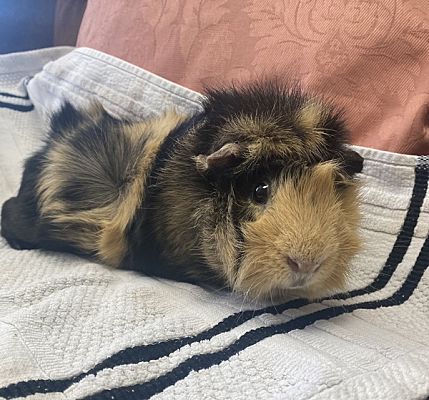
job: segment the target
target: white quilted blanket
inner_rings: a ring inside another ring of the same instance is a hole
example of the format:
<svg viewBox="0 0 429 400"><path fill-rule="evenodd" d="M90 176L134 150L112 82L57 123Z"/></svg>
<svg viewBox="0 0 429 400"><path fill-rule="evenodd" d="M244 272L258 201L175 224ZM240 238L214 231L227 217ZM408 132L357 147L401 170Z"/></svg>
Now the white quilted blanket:
<svg viewBox="0 0 429 400"><path fill-rule="evenodd" d="M14 251L0 238L0 398L63 399L344 399L426 399L429 394L429 197L427 192L429 158L406 156L358 148L365 158L362 232L366 246L354 263L350 287L336 299L310 304L300 299L273 306L246 302L227 293L212 292L200 287L142 276L135 273L114 270L73 256L39 251ZM0 57L0 202L14 194L19 186L22 160L38 146L46 130L45 114L56 108L64 97L81 104L94 95L112 112L122 116L141 118L173 105L191 111L198 107L200 95L112 57L89 49L58 48Z"/></svg>

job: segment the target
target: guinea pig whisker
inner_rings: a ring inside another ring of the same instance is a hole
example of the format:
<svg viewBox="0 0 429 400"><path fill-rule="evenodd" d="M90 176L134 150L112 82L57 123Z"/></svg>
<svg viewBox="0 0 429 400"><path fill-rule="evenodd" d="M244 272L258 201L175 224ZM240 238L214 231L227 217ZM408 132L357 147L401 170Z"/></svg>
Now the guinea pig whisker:
<svg viewBox="0 0 429 400"><path fill-rule="evenodd" d="M215 288L212 289L212 293L217 294L225 290L230 288L231 287L227 284L225 285L219 286Z"/></svg>
<svg viewBox="0 0 429 400"><path fill-rule="evenodd" d="M273 292L272 287L269 292L270 296L271 305L273 306L276 313L277 315L278 313L278 311L276 307L275 303L273 299Z"/></svg>
<svg viewBox="0 0 429 400"><path fill-rule="evenodd" d="M245 303L247 303L249 297L250 289L249 287L249 290L242 294L242 301L239 309L240 313L242 313L243 309ZM238 321L241 315L241 314L238 317Z"/></svg>
<svg viewBox="0 0 429 400"><path fill-rule="evenodd" d="M261 274L262 273L258 270L256 270L250 273L246 273L246 279L248 279Z"/></svg>
<svg viewBox="0 0 429 400"><path fill-rule="evenodd" d="M330 128L314 128L316 129L312 129L315 131L322 134L327 134L327 132L332 132L336 133L337 131L337 130Z"/></svg>
<svg viewBox="0 0 429 400"><path fill-rule="evenodd" d="M260 298L265 291L266 293L266 283L267 281L271 281L267 275L268 274L261 274L260 279L254 281L252 287L251 285L252 290L257 292L257 298ZM267 295L263 296L266 297L266 296Z"/></svg>

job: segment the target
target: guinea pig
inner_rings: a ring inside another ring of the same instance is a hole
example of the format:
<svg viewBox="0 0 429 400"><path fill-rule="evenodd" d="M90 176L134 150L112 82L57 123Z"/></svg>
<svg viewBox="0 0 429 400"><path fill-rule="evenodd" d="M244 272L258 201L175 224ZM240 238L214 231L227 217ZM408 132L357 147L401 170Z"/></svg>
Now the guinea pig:
<svg viewBox="0 0 429 400"><path fill-rule="evenodd" d="M70 252L94 258L111 266L139 270L147 274L180 280L220 285L255 299L301 296L312 299L343 287L352 258L360 248L358 228L360 218L357 173L362 170L363 158L346 146L347 132L341 114L329 104L295 87L289 87L276 81L261 81L251 84L208 90L200 113L185 116L169 110L161 116L138 122L119 120L109 115L101 105L96 103L87 109L77 109L68 103L52 116L49 135L43 147L26 161L18 196L6 201L2 209L1 232L11 246L18 249L38 248Z"/></svg>

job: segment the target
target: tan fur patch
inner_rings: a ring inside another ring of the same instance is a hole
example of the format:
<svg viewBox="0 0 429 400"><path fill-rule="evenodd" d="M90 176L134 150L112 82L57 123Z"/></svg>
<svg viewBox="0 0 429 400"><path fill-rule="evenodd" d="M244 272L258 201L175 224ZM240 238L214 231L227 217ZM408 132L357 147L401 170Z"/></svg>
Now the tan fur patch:
<svg viewBox="0 0 429 400"><path fill-rule="evenodd" d="M109 182L103 180L103 171L97 170L98 165L91 160L76 154L67 142L68 138L73 136L77 133L72 131L64 138L60 138L52 147L46 155L46 159L38 186L38 190L41 213L58 227L56 234L79 248L91 253L95 253L105 262L113 266L118 266L126 253L127 249L125 234L127 227L131 222L139 205L143 200L144 184L160 145L171 130L187 118L172 111L156 119L131 125L125 125L119 130L119 134L124 135L124 139L136 143L143 137L147 138L143 153L138 155L136 159L129 159L123 167L129 169L133 173L125 187L117 188L111 187ZM69 179L80 175L80 171L91 171L91 179L105 191L105 196L102 204L88 198L86 210L82 211L75 211L72 205L58 199L59 194L64 185ZM109 157L104 151L109 152L109 146L105 149L94 149L94 157L101 156ZM99 116L99 109L95 107L90 117L95 122ZM112 146L117 143L113 139Z"/></svg>
<svg viewBox="0 0 429 400"><path fill-rule="evenodd" d="M304 131L311 132L316 129L323 124L326 120L326 114L325 107L321 104L313 100L306 103L297 114L296 122Z"/></svg>
<svg viewBox="0 0 429 400"><path fill-rule="evenodd" d="M241 169L250 169L256 160L268 157L273 158L273 157L286 158L293 154L302 154L305 150L301 140L294 135L289 131L279 128L275 118L263 115L253 117L245 115L228 120L221 131L225 136L231 136L231 132L236 135L247 144L247 155L246 159L241 165Z"/></svg>
<svg viewBox="0 0 429 400"><path fill-rule="evenodd" d="M236 136L246 145L247 152L245 160L240 166L240 170L247 170L252 167L258 160L278 158L285 159L298 157L304 159L310 154L321 156L324 151L326 146L325 133L321 127L326 121L327 115L323 105L315 100L308 100L297 114L295 122L298 127L306 133L304 141L300 138L291 130L286 130L280 127L279 123L275 116L265 115L266 114L253 116L245 115L239 116L227 121L220 132L227 137L230 135L233 141Z"/></svg>
<svg viewBox="0 0 429 400"><path fill-rule="evenodd" d="M242 133L249 137L254 139L256 138L268 136L279 127L275 119L265 116L258 116L244 115L228 120L224 127L222 128L221 132L227 136L233 133L238 134Z"/></svg>
<svg viewBox="0 0 429 400"><path fill-rule="evenodd" d="M229 209L224 218L226 219L222 223L218 223L212 232L207 231L202 239L205 248L204 257L209 266L219 273L219 265L223 265L222 272L223 278L228 282L234 282L236 277L236 262L238 253L236 233L233 224L229 217L233 203L233 198L229 197ZM208 249L207 246L211 246Z"/></svg>
<svg viewBox="0 0 429 400"><path fill-rule="evenodd" d="M339 195L334 185L337 166L331 162L317 165L295 184L285 178L276 189L271 203L256 221L248 223L244 228L245 244L245 256L235 283L235 289L243 293L248 293L255 297L268 297L287 292L290 287L305 285L302 289L293 290L292 293L312 297L343 286L349 262L359 249L360 242L357 233L359 214L356 202L356 188L352 185L346 188L343 195ZM322 263L321 267L312 275L298 277L288 266L287 257L304 260L309 263Z"/></svg>
<svg viewBox="0 0 429 400"><path fill-rule="evenodd" d="M324 137L325 133L320 127L326 122L326 118L327 116L325 107L320 103L314 100L313 100L306 103L297 114L296 123L306 134L306 146L313 154L321 154L326 144Z"/></svg>
<svg viewBox="0 0 429 400"><path fill-rule="evenodd" d="M100 257L106 262L112 263L118 266L126 252L126 245L124 237L127 227L132 221L138 207L143 201L144 186L149 172L160 146L170 132L179 124L185 120L185 116L177 114L175 111L170 111L161 118L125 127L124 134L132 140L136 140L142 135L149 135L150 139L145 146L144 153L137 162L137 167L135 179L130 183L126 193L119 199L115 214L104 226L98 244L98 252Z"/></svg>

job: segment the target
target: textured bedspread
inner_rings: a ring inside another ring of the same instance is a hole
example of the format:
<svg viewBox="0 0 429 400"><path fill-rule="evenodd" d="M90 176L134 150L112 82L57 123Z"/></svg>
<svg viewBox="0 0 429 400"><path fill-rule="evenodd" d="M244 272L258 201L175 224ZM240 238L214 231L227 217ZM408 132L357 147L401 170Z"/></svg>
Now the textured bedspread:
<svg viewBox="0 0 429 400"><path fill-rule="evenodd" d="M70 255L40 251L14 251L0 237L0 398L63 399L308 399L426 399L429 394L429 197L428 191L429 158L405 156L357 147L365 159L362 196L364 251L355 259L349 289L335 298L312 304L300 299L276 305L251 303L226 293L215 292L196 286L147 277L130 272L114 270ZM0 57L0 202L17 192L23 159L40 144L46 130L46 117L64 98L83 104L95 95L113 114L134 119L155 114L172 105L191 112L199 107L200 95L112 57L89 49L60 48Z"/></svg>

